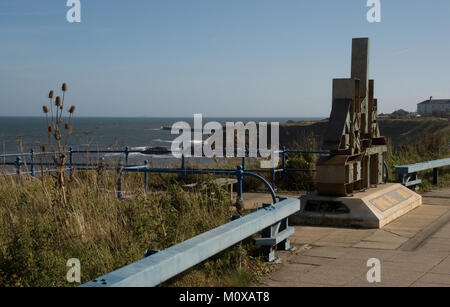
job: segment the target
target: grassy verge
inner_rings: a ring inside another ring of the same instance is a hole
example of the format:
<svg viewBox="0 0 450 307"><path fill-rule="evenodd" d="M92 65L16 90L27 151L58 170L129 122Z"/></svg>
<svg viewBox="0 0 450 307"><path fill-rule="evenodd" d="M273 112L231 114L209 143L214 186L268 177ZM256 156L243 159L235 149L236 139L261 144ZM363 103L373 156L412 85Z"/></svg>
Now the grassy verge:
<svg viewBox="0 0 450 307"><path fill-rule="evenodd" d="M418 143L411 145L407 145L394 149L389 146L389 151L386 157L386 161L389 167L390 181L397 182L397 179L394 170L394 165L404 165L428 161L450 157L449 145L450 137L450 132L448 129L442 132L434 134L429 137L423 139ZM417 174L422 181L422 183L419 187L419 192L425 192L437 188L432 184L433 176L433 170L429 170ZM450 167L444 167L439 169L439 183L438 187L446 187L450 186Z"/></svg>
<svg viewBox="0 0 450 307"><path fill-rule="evenodd" d="M168 182L164 192L156 190L148 194L143 193L142 176L135 174L126 174L125 191L136 196L133 200L119 201L116 197L115 188L116 176L114 172L107 172L101 181L96 172L78 172L68 186L67 204L63 205L57 201L54 178L48 176L33 180L25 178L19 186L13 178L0 177L0 286L73 286L66 281L67 268L66 263L69 258L78 258L81 263L82 283L142 258L146 249L161 250L225 223L230 219L231 202L225 190L212 184L202 192L185 192L178 185L170 183L174 178L154 176L153 180L161 185L161 178ZM164 285L171 286L209 286L230 285L243 286L256 280L267 268L249 242L234 247L201 264Z"/></svg>

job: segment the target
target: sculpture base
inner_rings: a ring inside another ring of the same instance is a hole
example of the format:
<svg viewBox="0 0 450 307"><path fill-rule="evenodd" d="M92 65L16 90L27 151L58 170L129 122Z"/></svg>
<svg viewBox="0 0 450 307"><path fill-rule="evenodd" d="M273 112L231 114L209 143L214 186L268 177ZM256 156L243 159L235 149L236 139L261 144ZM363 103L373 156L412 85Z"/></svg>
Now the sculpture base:
<svg viewBox="0 0 450 307"><path fill-rule="evenodd" d="M367 191L358 193L351 197L337 197L321 196L316 193L309 194L301 198L301 210L289 218L290 225L307 225L326 226L349 227L374 228L381 228L391 222L422 204L422 197L418 194L412 191L400 184L387 184L374 188L368 189Z"/></svg>

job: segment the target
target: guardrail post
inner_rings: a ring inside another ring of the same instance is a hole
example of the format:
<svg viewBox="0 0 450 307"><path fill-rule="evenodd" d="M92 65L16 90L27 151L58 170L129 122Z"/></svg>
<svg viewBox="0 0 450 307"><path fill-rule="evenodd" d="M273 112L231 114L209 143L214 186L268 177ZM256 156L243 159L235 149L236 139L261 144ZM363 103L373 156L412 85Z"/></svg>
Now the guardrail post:
<svg viewBox="0 0 450 307"><path fill-rule="evenodd" d="M439 183L439 178L438 180L439 172L438 168L434 168L433 171L433 185L438 185Z"/></svg>
<svg viewBox="0 0 450 307"><path fill-rule="evenodd" d="M31 176L34 177L35 177L34 162L34 151L32 148L30 151L30 166Z"/></svg>
<svg viewBox="0 0 450 307"><path fill-rule="evenodd" d="M147 194L148 190L148 177L149 161L147 160L145 160L145 166L144 179L145 191Z"/></svg>
<svg viewBox="0 0 450 307"><path fill-rule="evenodd" d="M288 226L288 218L284 218L276 223L262 230L261 234L261 238L254 239L256 244L262 247L262 252L265 258L270 262L275 262L279 260L279 258L275 256L275 245L278 250L295 250L290 245L288 237L294 233L294 228ZM263 204L263 208L270 211L275 209L272 204Z"/></svg>
<svg viewBox="0 0 450 307"><path fill-rule="evenodd" d="M122 172L123 168L121 163L119 161L119 164L117 168L118 179L117 184L117 196L119 199L123 199L122 182Z"/></svg>
<svg viewBox="0 0 450 307"><path fill-rule="evenodd" d="M16 157L15 166L16 166L17 182L19 184L21 184L21 167L22 161L20 157Z"/></svg>
<svg viewBox="0 0 450 307"><path fill-rule="evenodd" d="M413 173L412 172L409 182L410 180L417 181L418 177L418 176L417 172ZM411 188L415 190L418 190L418 186L416 185L412 185Z"/></svg>
<svg viewBox="0 0 450 307"><path fill-rule="evenodd" d="M282 250L292 250L291 246L290 245L290 241L289 239L285 239L277 245L277 249ZM280 232L288 229L289 228L288 219L289 218L286 218L281 221L280 229L279 230Z"/></svg>

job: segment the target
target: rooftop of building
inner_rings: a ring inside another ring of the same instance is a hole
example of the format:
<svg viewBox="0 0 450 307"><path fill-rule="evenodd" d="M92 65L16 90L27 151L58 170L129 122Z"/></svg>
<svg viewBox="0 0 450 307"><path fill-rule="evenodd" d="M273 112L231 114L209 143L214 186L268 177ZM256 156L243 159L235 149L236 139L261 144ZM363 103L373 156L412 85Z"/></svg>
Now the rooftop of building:
<svg viewBox="0 0 450 307"><path fill-rule="evenodd" d="M420 103L419 104L419 105L428 104L450 104L450 99L432 99L430 103L430 99L424 101Z"/></svg>

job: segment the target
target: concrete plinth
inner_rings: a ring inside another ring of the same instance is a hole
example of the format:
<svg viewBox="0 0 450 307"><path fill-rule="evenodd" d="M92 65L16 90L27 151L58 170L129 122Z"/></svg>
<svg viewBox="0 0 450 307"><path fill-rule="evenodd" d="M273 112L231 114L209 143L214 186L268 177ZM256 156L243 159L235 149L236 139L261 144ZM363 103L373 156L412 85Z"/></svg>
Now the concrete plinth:
<svg viewBox="0 0 450 307"><path fill-rule="evenodd" d="M350 227L373 228L381 228L391 222L422 204L422 197L400 184L385 184L376 188L368 189L367 191L358 193L351 197L337 197L321 196L316 193L309 194L301 198L301 210L290 218L290 225L310 225L327 226Z"/></svg>

